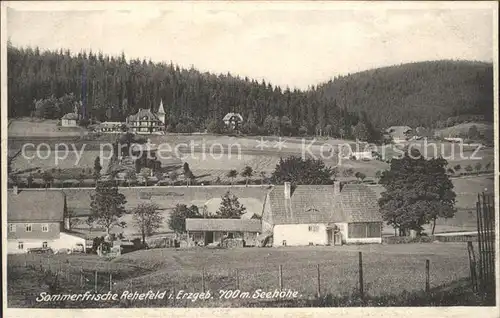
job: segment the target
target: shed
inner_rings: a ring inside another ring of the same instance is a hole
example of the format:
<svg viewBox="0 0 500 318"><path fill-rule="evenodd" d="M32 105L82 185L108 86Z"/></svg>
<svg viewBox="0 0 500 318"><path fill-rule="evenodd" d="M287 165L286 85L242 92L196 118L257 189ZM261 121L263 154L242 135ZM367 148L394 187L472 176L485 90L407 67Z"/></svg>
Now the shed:
<svg viewBox="0 0 500 318"><path fill-rule="evenodd" d="M226 219L204 218L188 218L186 221L186 229L190 241L198 245L207 245L213 243L219 243L226 238L231 239L241 238L247 242L247 245L254 245L257 237L262 231L262 228L260 220L250 219Z"/></svg>

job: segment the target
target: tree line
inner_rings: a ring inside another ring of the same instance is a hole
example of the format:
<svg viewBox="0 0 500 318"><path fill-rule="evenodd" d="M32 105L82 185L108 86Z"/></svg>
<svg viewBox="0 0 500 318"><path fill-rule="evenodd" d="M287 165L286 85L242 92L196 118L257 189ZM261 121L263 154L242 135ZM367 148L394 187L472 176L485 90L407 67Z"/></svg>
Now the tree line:
<svg viewBox="0 0 500 318"><path fill-rule="evenodd" d="M168 115L167 130L183 132L205 129L214 121L220 121L227 112L241 113L244 119L243 125L249 132L260 133L264 132L283 135L327 133L333 136L349 135L352 127L360 120L358 114L338 106L335 98L322 96L314 87L306 91L275 86L270 83L232 75L203 73L193 68L186 69L172 63L154 63L150 61L135 59L127 61L124 54L118 57L83 51L73 55L69 50L41 51L37 48L18 48L8 44L9 117L40 115L50 118L59 118L65 113L73 110L71 103L63 103L58 100L67 95L66 101L72 98L80 105L81 113L88 119L121 121L141 108L157 110L162 100ZM57 100L59 106L47 112L36 112L45 99Z"/></svg>

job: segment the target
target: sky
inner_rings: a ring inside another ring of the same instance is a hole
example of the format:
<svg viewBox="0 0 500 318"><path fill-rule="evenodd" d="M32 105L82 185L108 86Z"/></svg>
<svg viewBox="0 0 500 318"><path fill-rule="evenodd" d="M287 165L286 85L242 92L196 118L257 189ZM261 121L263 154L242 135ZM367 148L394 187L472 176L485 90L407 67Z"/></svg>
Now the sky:
<svg viewBox="0 0 500 318"><path fill-rule="evenodd" d="M493 19L496 15L490 6L438 5L403 6L397 3L384 5L370 4L357 5L336 3L267 4L262 2L236 4L220 3L214 5L186 3L174 3L120 7L117 2L103 6L101 2L85 3L74 3L70 5L55 4L56 8L45 5L11 3L7 13L7 35L15 46L38 46L43 49L69 49L73 52L90 49L117 56L123 51L128 58L142 58L175 63L185 67L193 66L202 71L231 74L261 80L284 87L305 89L310 85L316 85L337 76L373 68L411 62L445 59L473 60L493 62L494 30Z"/></svg>

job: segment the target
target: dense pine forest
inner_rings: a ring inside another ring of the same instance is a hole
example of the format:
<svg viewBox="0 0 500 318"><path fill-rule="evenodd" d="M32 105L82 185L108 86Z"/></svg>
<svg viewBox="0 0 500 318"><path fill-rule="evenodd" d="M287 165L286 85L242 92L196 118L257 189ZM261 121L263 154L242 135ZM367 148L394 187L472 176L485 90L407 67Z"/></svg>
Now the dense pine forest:
<svg viewBox="0 0 500 318"><path fill-rule="evenodd" d="M101 120L122 120L140 108L150 108L156 111L162 99L169 117L169 131L174 131L180 126L184 127L178 132L201 130L209 126L211 121L219 120L228 112L237 112L242 114L245 120L244 126L248 132L282 134L325 134L344 137L352 135L352 126L362 122L370 129L379 130L390 125L429 126L440 125L450 117L465 118L469 115L492 121L493 105L493 69L491 63L442 61L417 63L377 69L335 78L328 82L305 91L274 86L264 81L260 82L230 74L213 74L182 68L172 63L154 63L150 61L135 59L127 61L124 55L110 56L92 52L82 52L74 54L66 50L40 52L39 48L18 48L8 44L8 85L9 117L34 116L38 99L64 98L71 94L77 100L82 102L86 118ZM43 116L57 118L72 110L71 104Z"/></svg>
<svg viewBox="0 0 500 318"><path fill-rule="evenodd" d="M336 78L318 87L317 91L328 97L334 97L340 106L345 106L351 111L355 112L366 111L376 126L405 125L413 127L421 125L426 126L446 126L447 119L452 117L461 121L469 119L476 120L481 118L486 121L493 121L493 68L492 64L480 62L460 61L429 61L375 69Z"/></svg>

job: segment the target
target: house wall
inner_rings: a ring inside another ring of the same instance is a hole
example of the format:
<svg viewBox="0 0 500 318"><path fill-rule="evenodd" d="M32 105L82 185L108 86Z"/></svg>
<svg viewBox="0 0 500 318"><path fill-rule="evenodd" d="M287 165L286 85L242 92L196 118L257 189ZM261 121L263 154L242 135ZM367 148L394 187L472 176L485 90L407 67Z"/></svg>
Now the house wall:
<svg viewBox="0 0 500 318"><path fill-rule="evenodd" d="M66 127L77 126L77 124L76 120L62 119L61 121L61 125Z"/></svg>
<svg viewBox="0 0 500 318"><path fill-rule="evenodd" d="M283 246L283 241L286 241L286 246L306 246L311 244L318 245L328 245L328 240L327 233L325 224L280 224L274 226L273 231L273 246ZM309 231L309 226L316 226L318 231Z"/></svg>
<svg viewBox="0 0 500 318"><path fill-rule="evenodd" d="M61 227L61 223L57 222L43 222L39 223L19 222L9 222L7 230L7 238L10 239L41 239L39 240L55 239L59 237ZM31 232L26 232L26 225L31 223ZM43 224L48 226L48 231L43 233L42 229ZM10 224L15 225L15 231L12 233Z"/></svg>
<svg viewBox="0 0 500 318"><path fill-rule="evenodd" d="M43 247L43 242L47 242L47 247L51 248L55 251L65 248L70 249L76 247L76 244L83 244L85 247L86 240L83 238L65 233L60 233L60 237L53 239L7 239L7 254L15 254L26 253L31 248L39 248ZM18 249L19 242L23 242L23 249Z"/></svg>

